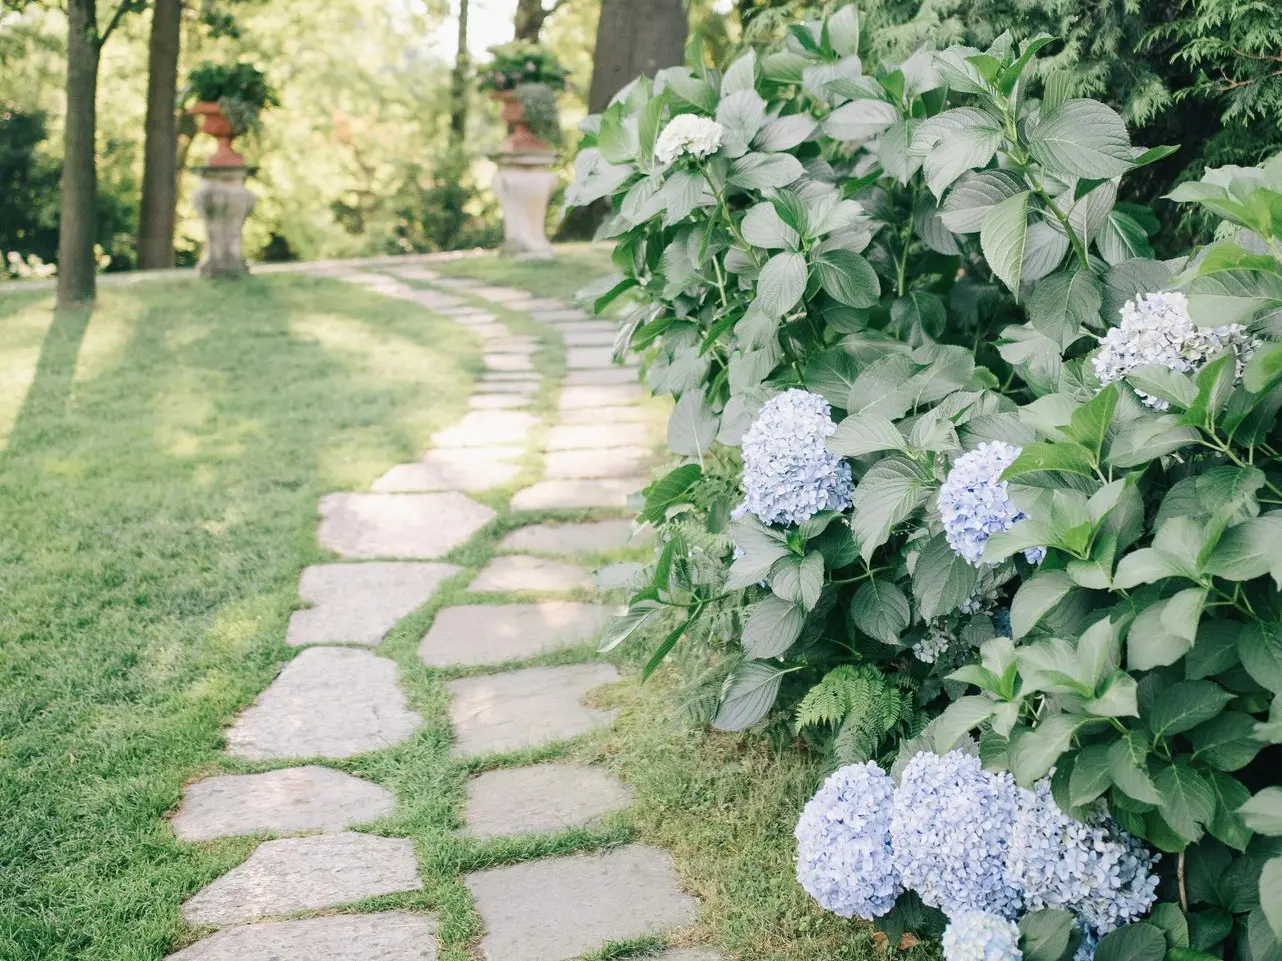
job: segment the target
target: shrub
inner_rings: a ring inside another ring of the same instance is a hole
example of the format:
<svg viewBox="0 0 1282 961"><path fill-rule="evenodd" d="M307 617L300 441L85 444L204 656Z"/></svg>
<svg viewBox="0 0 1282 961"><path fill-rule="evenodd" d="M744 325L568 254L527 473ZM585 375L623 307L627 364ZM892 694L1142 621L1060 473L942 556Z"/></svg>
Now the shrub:
<svg viewBox="0 0 1282 961"><path fill-rule="evenodd" d="M238 62L231 65L217 64L206 61L189 73L187 96L199 101L218 103L238 133L256 131L262 109L280 105L276 95L268 85L262 71L247 62Z"/></svg>
<svg viewBox="0 0 1282 961"><path fill-rule="evenodd" d="M676 399L667 442L685 461L646 489L643 515L660 528L662 547L644 585L602 641L606 649L673 614L679 619L647 664L647 674L684 638L703 645L713 666L695 699L718 728L791 727L838 765L946 751L973 730L985 768L1006 771L1025 790L1046 778L1058 812L1088 823L1105 810L1125 832L1162 852L1160 902L1152 917L1105 934L1095 952L1102 961L1178 953L1263 959L1282 953L1282 796L1277 770L1282 732L1282 539L1271 536L1282 499L1276 418L1282 399L1282 243L1282 163L1215 171L1171 195L1223 218L1222 241L1177 262L1152 259L1153 212L1117 201L1120 181L1175 149L1134 147L1122 117L1096 100L1028 94L1046 34L1018 43L1005 33L984 50L955 46L864 69L857 14L849 6L822 20L792 25L782 43L748 50L721 72L701 62L636 81L585 126L570 204L611 198L616 213L605 225L620 273L594 292L596 309L630 299L619 344L643 354L649 386ZM1071 957L1078 939L1056 934L1023 949L1030 961ZM908 893L887 918L889 932L922 910ZM842 495L841 470L813 451L815 439L852 471L853 493Z"/></svg>
<svg viewBox="0 0 1282 961"><path fill-rule="evenodd" d="M491 62L478 71L478 85L481 90L490 91L513 90L524 84L539 84L558 90L564 90L568 73L551 50L537 43L517 40L490 48Z"/></svg>

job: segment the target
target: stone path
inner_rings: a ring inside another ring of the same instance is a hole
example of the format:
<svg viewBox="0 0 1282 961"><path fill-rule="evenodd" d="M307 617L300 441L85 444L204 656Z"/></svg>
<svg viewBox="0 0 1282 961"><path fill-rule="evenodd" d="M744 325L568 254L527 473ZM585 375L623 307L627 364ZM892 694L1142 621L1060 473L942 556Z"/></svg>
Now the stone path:
<svg viewBox="0 0 1282 961"><path fill-rule="evenodd" d="M525 510L596 508L622 513L629 496L647 482L654 439L635 370L613 365L613 328L558 300L439 275L423 264L387 264L380 273L335 266L331 275L448 316L481 339L483 371L460 422L437 433L422 460L388 469L367 492L336 492L320 500L317 539L341 559L305 569L285 640L303 648L225 732L228 756L296 764L257 774L221 774L189 784L171 826L180 841L203 842L241 835L304 835L263 841L245 861L189 898L181 912L190 924L221 929L169 957L171 961L436 961L439 949L435 917L395 910L283 920L298 912L333 911L369 898L423 888L412 840L351 831L393 814L397 800L387 788L314 761L376 752L415 736L423 719L408 708L394 662L375 650L398 622L430 601L447 581L475 599L438 610L418 649L426 667L473 672L447 683L453 757L484 768L468 781L459 834L471 844L589 827L632 803L632 791L601 769L562 761L512 767L511 752L554 745L611 723L616 712L585 703L592 691L621 678L601 660L551 667L521 666L532 657L593 643L613 613L606 605L573 599L590 596L590 573L581 556L610 554L635 541L629 520L543 521L536 517L508 533L465 584L460 566L441 562L497 520L508 525ZM486 961L566 961L622 941L665 933L693 922L698 903L681 889L669 855L658 848L637 845L500 866L464 877L485 929L476 955ZM563 338L566 366L550 424L536 413L551 386L539 373L540 339L510 331L495 312L521 311ZM664 961L724 961L713 951L680 948L659 956ZM535 453L542 463L541 477L515 491ZM499 512L468 495L511 496Z"/></svg>

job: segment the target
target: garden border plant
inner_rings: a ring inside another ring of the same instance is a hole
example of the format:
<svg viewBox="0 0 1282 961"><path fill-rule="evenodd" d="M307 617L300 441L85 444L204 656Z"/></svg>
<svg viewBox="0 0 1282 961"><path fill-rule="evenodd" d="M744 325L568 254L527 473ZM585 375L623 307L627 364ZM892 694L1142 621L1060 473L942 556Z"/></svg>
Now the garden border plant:
<svg viewBox="0 0 1282 961"><path fill-rule="evenodd" d="M1224 219L1218 243L1173 262L1152 260L1153 212L1117 201L1120 179L1177 148L1132 146L1124 121L1106 105L1037 86L1036 54L1055 39L999 37L989 49L920 50L900 64L864 65L857 13L851 8L793 26L781 46L746 50L721 72L696 61L635 82L585 125L569 204L611 199L615 213L605 226L620 274L591 293L598 311L622 296L631 301L616 347L642 353L649 387L676 398L667 440L684 462L646 489L643 515L661 529L661 550L602 646L617 646L647 624L670 627L645 669L652 672L684 637L709 653L691 700L716 727L795 734L842 766L877 761L897 778L914 757L960 746L1053 822L1067 815L1125 848L1140 841L1158 853L1156 903L1145 921L1115 910L1103 924L1082 905L1118 893L1106 884L1084 896L985 901L979 893L1004 883L997 875L972 877L982 921L953 910L946 956L1129 959L1282 959L1282 605L1282 476L1276 418L1282 400L1282 253L1282 158L1255 169L1222 168L1170 195ZM942 931L948 903L909 891L880 919L887 931ZM1015 935L1000 926L1028 908ZM914 856L886 839L893 861ZM1007 954L983 953L1006 938Z"/></svg>

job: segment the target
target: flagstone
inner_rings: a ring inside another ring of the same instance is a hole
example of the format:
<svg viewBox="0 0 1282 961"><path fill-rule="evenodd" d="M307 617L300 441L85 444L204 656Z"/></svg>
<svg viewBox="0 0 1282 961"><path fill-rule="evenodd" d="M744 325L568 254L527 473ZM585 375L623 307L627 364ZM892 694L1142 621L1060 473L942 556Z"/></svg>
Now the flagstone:
<svg viewBox="0 0 1282 961"><path fill-rule="evenodd" d="M423 266L413 265L386 267L387 272L403 279L427 282L437 282L442 277L439 273Z"/></svg>
<svg viewBox="0 0 1282 961"><path fill-rule="evenodd" d="M639 384L596 386L562 386L557 404L561 410L590 410L602 407L634 403L644 399L645 393Z"/></svg>
<svg viewBox="0 0 1282 961"><path fill-rule="evenodd" d="M650 451L644 448L633 446L590 450L574 450L552 451L545 455L543 473L549 479L586 479L636 476L641 470L645 460L650 457Z"/></svg>
<svg viewBox="0 0 1282 961"><path fill-rule="evenodd" d="M500 556L492 559L468 586L469 593L561 592L592 587L589 571L572 565L535 557L513 556Z"/></svg>
<svg viewBox="0 0 1282 961"><path fill-rule="evenodd" d="M423 723L420 715L407 709L405 697L398 685L396 663L366 650L332 647L309 647L294 657L250 707L239 715L225 733L228 754L251 759L326 757L341 758L381 749L406 739Z"/></svg>
<svg viewBox="0 0 1282 961"><path fill-rule="evenodd" d="M620 328L615 322L606 320L580 320L573 322L556 322L552 324L560 337L609 334L613 343L613 338Z"/></svg>
<svg viewBox="0 0 1282 961"><path fill-rule="evenodd" d="M644 422L653 419L652 413L644 408L636 406L612 406L608 407L575 409L560 411L560 419L563 423L570 424L584 423L589 424L631 423Z"/></svg>
<svg viewBox="0 0 1282 961"><path fill-rule="evenodd" d="M537 380L501 381L493 381L486 379L481 379L474 388L477 395L498 394L512 394L532 396L542 387L541 382Z"/></svg>
<svg viewBox="0 0 1282 961"><path fill-rule="evenodd" d="M592 689L620 680L620 676L613 666L598 662L558 667L541 667L450 681L446 686L451 698L449 713L455 736L452 754L457 757L470 757L490 753L520 750L571 738L611 723L618 711L587 707L581 700Z"/></svg>
<svg viewBox="0 0 1282 961"><path fill-rule="evenodd" d="M471 605L448 607L439 611L431 627L420 643L419 655L421 662L434 667L497 664L571 647L595 640L611 620L611 609L603 605L569 602L543 602L527 604Z"/></svg>
<svg viewBox="0 0 1282 961"><path fill-rule="evenodd" d="M456 491L436 493L338 493L326 495L320 502L321 523L317 530L320 544L348 558L378 558L435 559L464 543L496 516L494 511ZM511 412L474 412L464 416L524 416ZM492 443L503 439L496 431L494 437L484 442ZM468 446L480 446L481 438L475 438L477 443Z"/></svg>
<svg viewBox="0 0 1282 961"><path fill-rule="evenodd" d="M614 367L613 352L610 347L569 347L565 352L565 364L568 369L592 369L603 368L610 369Z"/></svg>
<svg viewBox="0 0 1282 961"><path fill-rule="evenodd" d="M570 305L563 301L555 298L542 297L540 298L534 298L527 303L524 309L529 312L553 310L563 310L570 309Z"/></svg>
<svg viewBox="0 0 1282 961"><path fill-rule="evenodd" d="M431 282L436 286L452 289L461 289L473 293L482 286L481 282L465 277L441 276Z"/></svg>
<svg viewBox="0 0 1282 961"><path fill-rule="evenodd" d="M502 354L486 353L482 358L484 366L491 371L530 371L534 369L531 357L527 354L509 353Z"/></svg>
<svg viewBox="0 0 1282 961"><path fill-rule="evenodd" d="M526 526L513 531L504 537L499 546L502 550L529 551L553 554L602 553L618 550L631 542L632 534L632 521L621 519L573 523L548 523Z"/></svg>
<svg viewBox="0 0 1282 961"><path fill-rule="evenodd" d="M593 346L612 347L615 339L615 334L614 330L602 331L582 331L576 328L567 330L561 333L562 341L569 347L588 347Z"/></svg>
<svg viewBox="0 0 1282 961"><path fill-rule="evenodd" d="M474 295L493 302L503 304L513 301L529 300L530 296L527 292L513 288L491 285L476 286L469 291Z"/></svg>
<svg viewBox="0 0 1282 961"><path fill-rule="evenodd" d="M620 446L640 446L646 443L650 432L646 424L573 424L553 426L544 441L544 450L555 451L578 449L591 449L600 452L601 448Z"/></svg>
<svg viewBox="0 0 1282 961"><path fill-rule="evenodd" d="M474 323L483 321L497 321L495 315L485 307L463 304L457 307L452 307L444 311L445 315L462 323Z"/></svg>
<svg viewBox="0 0 1282 961"><path fill-rule="evenodd" d="M590 825L605 815L629 806L634 796L632 791L617 779L598 768L579 764L549 763L525 767L507 768L485 772L468 782L465 815L466 833L475 837L494 837L547 832Z"/></svg>
<svg viewBox="0 0 1282 961"><path fill-rule="evenodd" d="M378 479L372 486L374 492L424 492L457 490L462 491L483 491L505 484L517 476L521 469L520 465L499 461L477 461L479 462L450 465L419 463L396 465Z"/></svg>
<svg viewBox="0 0 1282 961"><path fill-rule="evenodd" d="M570 509L598 507L607 508L621 508L627 506L628 496L649 484L648 480L641 477L627 478L610 478L590 480L552 480L539 482L516 493L510 501L510 506L515 510Z"/></svg>
<svg viewBox="0 0 1282 961"><path fill-rule="evenodd" d="M429 310L440 311L460 305L462 300L453 295L435 291L420 289L413 289L404 294L404 299L411 301Z"/></svg>
<svg viewBox="0 0 1282 961"><path fill-rule="evenodd" d="M436 447L475 447L511 444L523 442L532 428L538 423L538 419L529 413L507 411L481 412L472 411L468 413L454 426L436 433L431 440Z"/></svg>
<svg viewBox="0 0 1282 961"><path fill-rule="evenodd" d="M639 384L640 371L634 367L613 367L611 368L569 370L563 378L563 384L569 386L606 386Z"/></svg>
<svg viewBox="0 0 1282 961"><path fill-rule="evenodd" d="M436 961L438 950L435 918L396 911L371 914L344 914L290 921L256 923L224 929L168 957L165 961Z"/></svg>
<svg viewBox="0 0 1282 961"><path fill-rule="evenodd" d="M441 583L461 570L448 564L411 562L372 562L315 565L303 570L298 594L312 607L292 612L285 641L292 645L327 643L352 643L377 645L396 622L429 600ZM425 467L417 464L400 466L408 468Z"/></svg>
<svg viewBox="0 0 1282 961"><path fill-rule="evenodd" d="M383 787L327 767L310 765L256 774L215 776L198 781L184 789L181 809L170 821L177 839L188 841L206 841L220 838L263 833L291 833L309 831L339 832L353 825L377 820L390 814L396 805L393 794Z"/></svg>
<svg viewBox="0 0 1282 961"><path fill-rule="evenodd" d="M523 391L516 394L483 392L478 395L470 397L468 403L469 408L477 410L519 409L530 406L533 392Z"/></svg>
<svg viewBox="0 0 1282 961"><path fill-rule="evenodd" d="M412 843L408 838L388 838L347 832L335 834L265 841L241 864L194 895L182 906L182 916L189 924L222 926L336 906L381 895L422 889Z"/></svg>
<svg viewBox="0 0 1282 961"><path fill-rule="evenodd" d="M591 319L590 315L580 309L546 309L530 310L529 314L540 322L553 324L582 321L586 322Z"/></svg>
<svg viewBox="0 0 1282 961"><path fill-rule="evenodd" d="M608 943L655 935L694 922L698 908L697 901L680 890L670 854L656 847L637 844L603 852L552 858L495 868L471 874L465 880L486 929L480 948L487 961L562 961L598 950Z"/></svg>

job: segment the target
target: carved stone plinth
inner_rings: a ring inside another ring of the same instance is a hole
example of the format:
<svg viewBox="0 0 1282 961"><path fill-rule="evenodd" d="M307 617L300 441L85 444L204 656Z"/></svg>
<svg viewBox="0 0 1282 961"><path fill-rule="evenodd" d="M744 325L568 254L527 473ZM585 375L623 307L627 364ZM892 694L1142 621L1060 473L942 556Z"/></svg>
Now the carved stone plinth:
<svg viewBox="0 0 1282 961"><path fill-rule="evenodd" d="M205 222L207 239L198 266L198 274L203 277L241 275L247 272L242 240L244 223L254 208L256 200L255 194L243 185L248 170L244 167L205 167L200 169L201 182L192 198L193 205Z"/></svg>
<svg viewBox="0 0 1282 961"><path fill-rule="evenodd" d="M492 188L499 201L504 219L505 239L502 252L520 259L553 258L554 251L546 236L546 220L549 201L558 177L546 167L555 159L553 155L541 153L503 153L494 157L497 169L492 180Z"/></svg>

